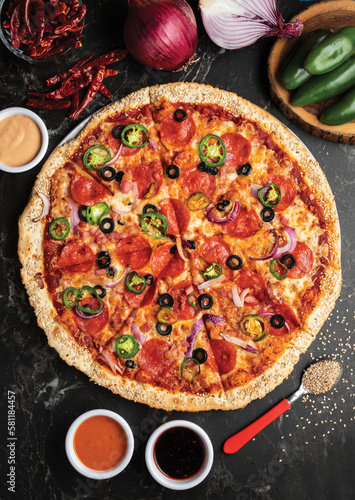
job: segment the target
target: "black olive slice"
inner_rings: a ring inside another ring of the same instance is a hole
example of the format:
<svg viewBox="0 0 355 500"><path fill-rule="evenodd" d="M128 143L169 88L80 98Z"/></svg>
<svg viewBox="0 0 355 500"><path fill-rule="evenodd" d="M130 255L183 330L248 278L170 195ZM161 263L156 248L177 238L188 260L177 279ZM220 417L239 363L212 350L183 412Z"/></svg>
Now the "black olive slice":
<svg viewBox="0 0 355 500"><path fill-rule="evenodd" d="M101 269L105 269L109 267L111 263L111 259L110 255L108 251L101 251L98 255L98 265Z"/></svg>
<svg viewBox="0 0 355 500"><path fill-rule="evenodd" d="M120 218L117 222L118 225L124 226L126 223L124 220L120 220Z"/></svg>
<svg viewBox="0 0 355 500"><path fill-rule="evenodd" d="M125 365L127 368L132 369L133 369L137 367L137 363L133 360L126 360Z"/></svg>
<svg viewBox="0 0 355 500"><path fill-rule="evenodd" d="M222 201L217 203L216 208L218 211L222 212L230 205L230 201L225 199L225 200Z"/></svg>
<svg viewBox="0 0 355 500"><path fill-rule="evenodd" d="M124 175L124 172L122 171L117 171L115 178L115 179L117 182L121 182L122 179Z"/></svg>
<svg viewBox="0 0 355 500"><path fill-rule="evenodd" d="M270 222L274 219L275 215L275 214L274 210L270 207L270 208L267 207L263 209L260 214L261 216L262 221L266 222Z"/></svg>
<svg viewBox="0 0 355 500"><path fill-rule="evenodd" d="M195 241L191 240L187 240L189 244L188 248L192 249L192 250L196 249L197 245Z"/></svg>
<svg viewBox="0 0 355 500"><path fill-rule="evenodd" d="M240 257L237 255L231 255L227 260L227 265L229 268L233 270L237 270L241 268L243 264L241 257Z"/></svg>
<svg viewBox="0 0 355 500"><path fill-rule="evenodd" d="M156 328L159 334L163 336L169 335L171 333L172 329L172 325L166 324L165 324L158 322L156 326Z"/></svg>
<svg viewBox="0 0 355 500"><path fill-rule="evenodd" d="M285 318L280 314L276 314L272 316L270 322L273 327L277 329L278 329L282 328L285 324Z"/></svg>
<svg viewBox="0 0 355 500"><path fill-rule="evenodd" d="M170 250L170 254L175 254L177 250L177 245L174 245Z"/></svg>
<svg viewBox="0 0 355 500"><path fill-rule="evenodd" d="M202 348L198 348L193 351L192 356L195 359L201 364L205 363L208 357L207 351Z"/></svg>
<svg viewBox="0 0 355 500"><path fill-rule="evenodd" d="M170 294L166 293L163 293L159 298L159 305L162 307L172 307L174 303L174 299Z"/></svg>
<svg viewBox="0 0 355 500"><path fill-rule="evenodd" d="M100 285L97 285L93 287L97 292L98 295L101 299L105 297L107 293L107 290L105 288Z"/></svg>
<svg viewBox="0 0 355 500"><path fill-rule="evenodd" d="M202 172L207 172L208 168L206 164L203 162L202 162L198 165L198 169Z"/></svg>
<svg viewBox="0 0 355 500"><path fill-rule="evenodd" d="M185 110L181 109L177 109L174 113L174 119L179 122L180 122L184 121L187 117L187 114Z"/></svg>
<svg viewBox="0 0 355 500"><path fill-rule="evenodd" d="M124 125L116 125L112 130L112 135L117 139L121 139L121 135L123 130L125 127Z"/></svg>
<svg viewBox="0 0 355 500"><path fill-rule="evenodd" d="M208 173L209 174L215 176L219 173L219 171L218 167L209 167L207 171Z"/></svg>
<svg viewBox="0 0 355 500"><path fill-rule="evenodd" d="M211 295L207 294L203 294L199 296L197 300L198 300L199 305L201 308L202 309L210 309L213 305L213 299Z"/></svg>
<svg viewBox="0 0 355 500"><path fill-rule="evenodd" d="M86 217L86 213L87 207L83 205L82 205L79 207L78 214L81 221L85 222L87 221Z"/></svg>
<svg viewBox="0 0 355 500"><path fill-rule="evenodd" d="M286 254L282 257L281 262L281 263L287 267L287 269L292 269L295 267L296 263L296 258L291 254Z"/></svg>
<svg viewBox="0 0 355 500"><path fill-rule="evenodd" d="M246 176L250 175L250 174L252 170L252 166L248 163L246 163L237 169L237 173L238 175L242 175Z"/></svg>
<svg viewBox="0 0 355 500"><path fill-rule="evenodd" d="M116 177L116 173L115 169L109 166L105 166L101 171L101 176L103 180L109 181L109 182L114 180Z"/></svg>
<svg viewBox="0 0 355 500"><path fill-rule="evenodd" d="M180 173L180 168L177 166L173 164L167 167L166 173L169 179L175 179L179 177Z"/></svg>
<svg viewBox="0 0 355 500"><path fill-rule="evenodd" d="M101 231L106 234L110 233L114 230L115 226L115 222L111 219L110 218L106 218L101 221L100 226L99 226Z"/></svg>
<svg viewBox="0 0 355 500"><path fill-rule="evenodd" d="M114 267L112 266L106 269L106 274L108 278L115 278L117 275L117 269Z"/></svg>
<svg viewBox="0 0 355 500"><path fill-rule="evenodd" d="M148 274L144 276L146 283L147 287L148 286L152 285L154 281L154 277L150 274Z"/></svg>
<svg viewBox="0 0 355 500"><path fill-rule="evenodd" d="M143 213L153 212L157 212L158 210L156 206L152 204L148 204L143 207Z"/></svg>

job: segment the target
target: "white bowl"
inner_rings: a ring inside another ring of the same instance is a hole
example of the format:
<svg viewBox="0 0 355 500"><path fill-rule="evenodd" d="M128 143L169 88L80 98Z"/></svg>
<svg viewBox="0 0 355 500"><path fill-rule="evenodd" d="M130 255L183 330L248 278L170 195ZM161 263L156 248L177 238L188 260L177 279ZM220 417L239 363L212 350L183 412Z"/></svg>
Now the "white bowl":
<svg viewBox="0 0 355 500"><path fill-rule="evenodd" d="M101 480L113 477L123 471L130 461L132 457L134 449L134 438L130 427L126 421L119 415L113 411L102 409L96 409L87 412L78 417L71 425L66 436L65 447L67 456L72 466L81 474L89 478ZM125 432L127 437L127 450L125 455L121 462L115 467L109 470L99 471L88 468L80 461L75 452L73 444L75 433L80 424L89 418L95 416L106 416L111 418L118 422L121 425Z"/></svg>
<svg viewBox="0 0 355 500"><path fill-rule="evenodd" d="M150 437L146 445L145 456L146 464L151 475L158 483L167 488L174 490L186 490L198 485L206 478L212 466L214 454L213 447L210 438L202 428L191 422L184 420L176 420L166 423L157 428ZM169 428L182 427L190 429L196 433L202 439L205 449L205 461L200 471L192 477L187 479L173 479L168 477L162 473L156 463L154 452L155 444L160 436Z"/></svg>
<svg viewBox="0 0 355 500"><path fill-rule="evenodd" d="M8 166L0 162L0 169L6 172L15 173L20 173L29 170L37 165L42 159L46 153L48 146L48 131L46 126L41 118L37 114L32 111L25 108L19 107L11 107L0 111L0 121L10 116L17 115L22 115L27 116L33 120L38 126L40 130L42 138L42 142L41 147L38 153L34 159L28 163L24 165L18 167L14 167Z"/></svg>

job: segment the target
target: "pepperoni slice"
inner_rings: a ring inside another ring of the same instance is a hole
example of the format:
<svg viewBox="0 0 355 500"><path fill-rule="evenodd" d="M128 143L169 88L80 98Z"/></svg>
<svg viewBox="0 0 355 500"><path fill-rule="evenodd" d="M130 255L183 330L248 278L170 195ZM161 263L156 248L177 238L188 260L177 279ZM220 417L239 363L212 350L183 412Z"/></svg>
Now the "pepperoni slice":
<svg viewBox="0 0 355 500"><path fill-rule="evenodd" d="M210 343L219 369L221 376L230 372L235 368L236 362L236 350L235 346L231 343L223 339L211 339Z"/></svg>
<svg viewBox="0 0 355 500"><path fill-rule="evenodd" d="M249 157L251 150L251 145L249 141L245 137L238 133L227 133L220 136L226 147L227 153L233 154L234 156L231 160L227 162L229 166L238 167L246 163Z"/></svg>
<svg viewBox="0 0 355 500"><path fill-rule="evenodd" d="M181 234L180 233L180 229L177 221L176 218L175 212L172 204L171 199L168 198L161 201L159 205L159 212L163 214L167 219L169 224L168 229L168 233L176 236Z"/></svg>
<svg viewBox="0 0 355 500"><path fill-rule="evenodd" d="M284 317L288 324L292 333L298 326L299 324L297 317L291 308L286 304L273 304L273 308L276 314L280 314ZM281 336L290 333L286 326L284 326L281 328L277 329L272 326L269 321L269 334L272 336Z"/></svg>
<svg viewBox="0 0 355 500"><path fill-rule="evenodd" d="M83 332L93 336L99 333L104 329L108 322L109 318L109 313L108 309L104 303L102 313L98 316L91 318L82 318L78 316L74 311L73 313L73 317L76 324L79 329ZM99 301L93 297L87 297L84 303L89 305L94 309L99 307Z"/></svg>
<svg viewBox="0 0 355 500"><path fill-rule="evenodd" d="M159 207L159 211L165 215L168 219L169 225L168 234L179 235L187 230L190 222L190 212L186 205L181 201L177 199L165 199L160 203Z"/></svg>
<svg viewBox="0 0 355 500"><path fill-rule="evenodd" d="M85 273L89 272L92 268L95 262L95 256L93 252L90 247L83 242L76 240L68 243L64 246L58 259L58 267L63 270L67 272L76 273Z"/></svg>
<svg viewBox="0 0 355 500"><path fill-rule="evenodd" d="M144 199L149 192L153 184L155 184L154 189L152 195L156 195L159 191L162 183L163 174L162 176L162 170L158 162L153 162L149 165L141 165L135 168L132 173L132 178L133 182L136 182L138 188L139 198Z"/></svg>
<svg viewBox="0 0 355 500"><path fill-rule="evenodd" d="M198 168L194 167L190 167L181 175L180 179L180 183L184 190L187 195L192 195L192 194L200 192L206 195L210 198L212 198L215 192L216 188L216 183L215 176L209 174L205 172L201 172Z"/></svg>
<svg viewBox="0 0 355 500"><path fill-rule="evenodd" d="M205 240L201 247L200 246L199 254L205 261L209 263L216 262L223 266L225 265L227 260L231 254L230 246L221 238L209 238Z"/></svg>
<svg viewBox="0 0 355 500"><path fill-rule="evenodd" d="M159 276L160 278L164 278L169 277L174 279L178 277L184 272L185 268L185 263L177 252L176 252L171 259L168 264L160 274Z"/></svg>
<svg viewBox="0 0 355 500"><path fill-rule="evenodd" d="M151 304L154 299L156 291L157 282L155 279L154 281L151 285L147 286L146 290L144 294L143 299L140 305L142 307L146 306Z"/></svg>
<svg viewBox="0 0 355 500"><path fill-rule="evenodd" d="M161 129L160 131L161 139L173 148L178 149L182 148L188 145L191 141L195 135L196 131L196 126L192 117L188 116L184 121L180 122L175 120L173 114L163 119L161 123Z"/></svg>
<svg viewBox="0 0 355 500"><path fill-rule="evenodd" d="M156 276L160 275L161 272L166 268L173 257L173 254L170 252L174 245L172 244L166 244L168 245L163 245L157 248L154 252L151 259L151 265L152 273Z"/></svg>
<svg viewBox="0 0 355 500"><path fill-rule="evenodd" d="M174 298L173 311L177 318L181 320L189 320L195 318L196 314L196 310L188 303L186 289L191 286L191 282L182 282L172 287L169 292Z"/></svg>
<svg viewBox="0 0 355 500"><path fill-rule="evenodd" d="M92 206L101 202L105 199L107 193L104 187L100 185L97 181L80 175L75 175L75 176L71 183L70 187L70 191L72 196L75 201L82 205L88 206Z"/></svg>
<svg viewBox="0 0 355 500"><path fill-rule="evenodd" d="M149 289L147 286L146 288L142 294L136 294L132 292L125 287L124 290L123 294L124 298L126 301L131 307L135 308L139 307Z"/></svg>
<svg viewBox="0 0 355 500"><path fill-rule="evenodd" d="M237 217L235 220L229 223L224 226L228 234L236 237L242 239L250 237L254 235L259 229L261 225L261 219L257 214L254 209L249 210L245 207L241 207L241 208Z"/></svg>
<svg viewBox="0 0 355 500"><path fill-rule="evenodd" d="M240 270L234 282L242 289L250 288L251 290L250 294L254 297L261 302L269 299L268 294L267 287L264 280L261 276L254 272L249 270Z"/></svg>
<svg viewBox="0 0 355 500"><path fill-rule="evenodd" d="M140 350L137 356L137 360L139 365L141 369L150 374L154 376L160 375L164 371L167 361L165 354L170 348L169 342L161 339L151 339L146 342Z"/></svg>
<svg viewBox="0 0 355 500"><path fill-rule="evenodd" d="M120 139L116 139L112 134L112 131L115 126L123 124L125 127L130 123L121 124L123 123L115 123L111 129L107 138L107 141L109 146L115 153L116 154L118 150L121 146L122 142ZM133 148L123 145L121 152L121 156L132 156L136 154L140 151L141 148Z"/></svg>
<svg viewBox="0 0 355 500"><path fill-rule="evenodd" d="M130 265L132 270L138 270L143 268L149 263L151 255L151 250L150 245L148 241L145 237L138 235L131 235L127 237L122 239L117 243L116 248L116 254L120 263L124 266Z"/></svg>
<svg viewBox="0 0 355 500"><path fill-rule="evenodd" d="M280 175L275 175L268 178L265 182L265 184L271 183L275 184L280 188L281 192L281 201L279 205L274 208L274 212L280 212L286 209L293 204L294 201L297 194L297 190L295 185L292 180Z"/></svg>
<svg viewBox="0 0 355 500"><path fill-rule="evenodd" d="M310 273L312 269L313 265L313 254L311 250L305 243L301 242L297 242L296 246L292 254L296 260L296 264L294 268L288 270L287 274L288 278L297 279L301 278Z"/></svg>

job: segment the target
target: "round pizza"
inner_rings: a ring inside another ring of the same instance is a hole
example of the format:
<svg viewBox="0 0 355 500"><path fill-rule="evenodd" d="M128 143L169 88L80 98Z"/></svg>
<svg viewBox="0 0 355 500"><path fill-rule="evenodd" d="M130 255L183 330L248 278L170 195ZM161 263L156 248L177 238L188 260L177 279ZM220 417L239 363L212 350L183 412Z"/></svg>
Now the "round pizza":
<svg viewBox="0 0 355 500"><path fill-rule="evenodd" d="M22 265L22 277L40 326L46 332L49 342L66 362L87 374L95 382L125 397L160 409L193 411L241 408L254 399L263 397L289 375L302 352L306 350L317 334L339 295L341 282L339 225L334 199L321 168L299 140L271 115L233 93L194 83L176 83L142 89L95 114L76 139L55 150L39 173L29 203L19 221L19 254Z"/></svg>

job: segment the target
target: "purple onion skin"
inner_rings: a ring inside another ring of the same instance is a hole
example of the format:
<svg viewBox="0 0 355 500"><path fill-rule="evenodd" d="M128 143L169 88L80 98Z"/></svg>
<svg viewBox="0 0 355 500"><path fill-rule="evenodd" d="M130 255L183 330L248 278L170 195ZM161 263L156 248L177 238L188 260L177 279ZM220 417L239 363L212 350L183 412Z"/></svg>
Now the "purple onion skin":
<svg viewBox="0 0 355 500"><path fill-rule="evenodd" d="M125 44L127 49L136 60L144 65L157 69L173 71L178 71L187 67L195 59L198 36L196 20L192 10L185 0L129 0L129 12L125 24L123 34Z"/></svg>

